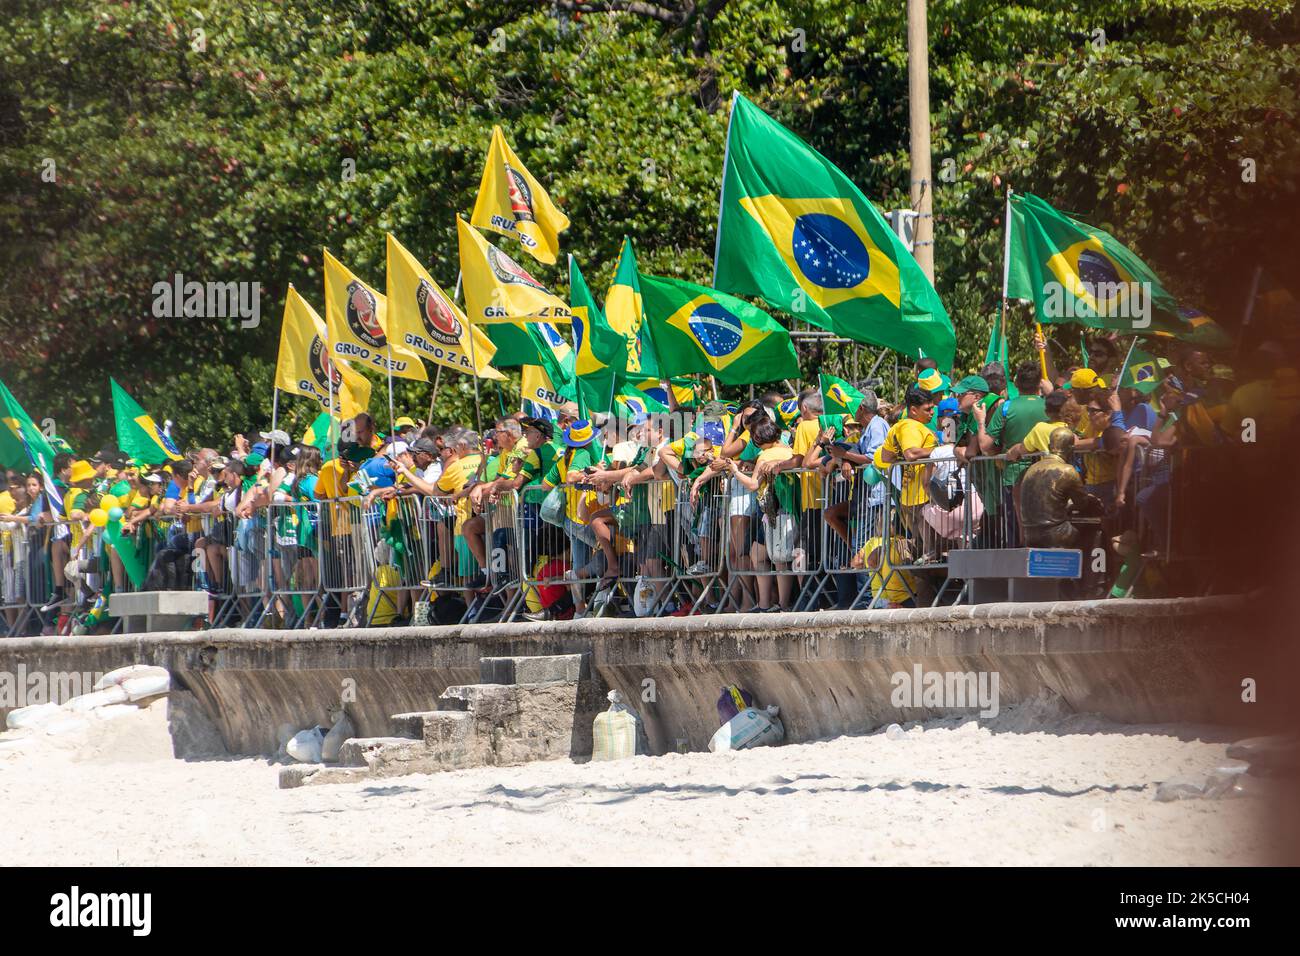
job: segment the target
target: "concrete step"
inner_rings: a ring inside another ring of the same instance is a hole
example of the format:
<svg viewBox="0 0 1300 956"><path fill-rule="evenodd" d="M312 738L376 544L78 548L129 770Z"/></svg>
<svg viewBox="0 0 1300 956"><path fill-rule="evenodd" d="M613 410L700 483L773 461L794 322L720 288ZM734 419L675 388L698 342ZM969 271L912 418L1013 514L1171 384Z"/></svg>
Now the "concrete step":
<svg viewBox="0 0 1300 956"><path fill-rule="evenodd" d="M386 737L352 738L342 742L339 753L338 766L358 768L373 767L377 760L410 759L422 755L424 748L423 738L399 736Z"/></svg>
<svg viewBox="0 0 1300 956"><path fill-rule="evenodd" d="M576 681L590 679L589 655L584 653L576 654L530 656L480 657L480 684L532 684L559 681Z"/></svg>

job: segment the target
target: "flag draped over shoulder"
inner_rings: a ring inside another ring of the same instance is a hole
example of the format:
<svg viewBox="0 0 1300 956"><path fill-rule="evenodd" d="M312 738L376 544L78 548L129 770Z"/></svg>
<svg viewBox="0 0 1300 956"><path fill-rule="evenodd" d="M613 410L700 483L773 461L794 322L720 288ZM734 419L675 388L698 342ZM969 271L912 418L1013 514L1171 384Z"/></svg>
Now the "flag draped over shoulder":
<svg viewBox="0 0 1300 956"><path fill-rule="evenodd" d="M955 332L936 291L905 246L862 192L831 162L744 97L736 93L729 122L715 257L715 288L757 297L817 326L858 341L888 347L910 357L927 356L950 368L955 352Z"/></svg>
<svg viewBox="0 0 1300 956"><path fill-rule="evenodd" d="M570 295L575 360L574 365L580 405L586 412L610 412L616 388L616 380L625 372L628 350L626 338L611 327L593 298L575 259L569 255Z"/></svg>
<svg viewBox="0 0 1300 956"><path fill-rule="evenodd" d="M516 238L527 251L542 263L553 264L557 261L559 244L558 235L570 226L569 220L553 203L545 190L524 166L507 143L500 127L494 126L487 159L471 221L474 226L491 230Z"/></svg>
<svg viewBox="0 0 1300 956"><path fill-rule="evenodd" d="M1010 195L1011 233L1007 296L1033 302L1040 323L1076 323L1098 329L1111 329L1140 334L1166 332L1181 337L1191 329L1180 316L1177 302L1164 288L1157 276L1139 257L1106 232L1061 213L1039 197L1027 193Z"/></svg>
<svg viewBox="0 0 1300 956"><path fill-rule="evenodd" d="M324 249L325 320L328 330L330 350L333 357L355 362L361 368L411 380L428 381L427 374L420 358L403 344L391 341L388 332L386 298L361 280Z"/></svg>
<svg viewBox="0 0 1300 956"><path fill-rule="evenodd" d="M150 464L163 464L170 461L180 461L182 456L172 441L153 420L114 379L110 379L118 442L118 447L128 456Z"/></svg>
<svg viewBox="0 0 1300 956"><path fill-rule="evenodd" d="M625 237L615 276L606 296L605 315L610 327L625 338L627 345L626 374L631 377L658 378L661 374L651 341L644 329L642 300L636 256L630 239Z"/></svg>
<svg viewBox="0 0 1300 956"><path fill-rule="evenodd" d="M465 294L466 312L471 323L477 325L508 324L520 325L528 321L545 321L555 323L568 323L570 314L568 306L508 256L489 242L461 218L458 218L459 257Z"/></svg>
<svg viewBox="0 0 1300 956"><path fill-rule="evenodd" d="M819 376L819 382L825 413L855 415L864 397L863 393L846 381L822 372Z"/></svg>
<svg viewBox="0 0 1300 956"><path fill-rule="evenodd" d="M387 275L388 331L394 339L429 362L483 378L499 380L504 377L489 365L497 349L481 329L470 324L461 311L412 254L390 233L387 237L386 270Z"/></svg>
<svg viewBox="0 0 1300 956"><path fill-rule="evenodd" d="M286 297L276 369L275 387L288 393L301 395L314 399L322 409L330 409L331 378L334 398L333 412L348 419L369 408L372 384L342 359L331 359L327 349L325 323L305 299L290 284Z"/></svg>
<svg viewBox="0 0 1300 956"><path fill-rule="evenodd" d="M681 280L640 275L645 314L657 354L664 367L679 372L697 372L715 375L718 381L728 384L758 383L799 376L798 360L788 332L771 316L741 299Z"/></svg>

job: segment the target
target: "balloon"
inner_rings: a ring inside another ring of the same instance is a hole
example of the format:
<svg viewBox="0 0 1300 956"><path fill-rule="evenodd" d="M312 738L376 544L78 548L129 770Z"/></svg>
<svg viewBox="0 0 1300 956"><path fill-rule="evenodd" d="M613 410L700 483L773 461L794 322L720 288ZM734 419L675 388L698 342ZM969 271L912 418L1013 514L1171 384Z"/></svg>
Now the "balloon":
<svg viewBox="0 0 1300 956"><path fill-rule="evenodd" d="M92 525L97 528L104 527L108 521L108 516L106 512L100 508L96 508L89 513L89 520Z"/></svg>
<svg viewBox="0 0 1300 956"><path fill-rule="evenodd" d="M124 513L122 507L113 507L107 511L109 521L120 521Z"/></svg>
<svg viewBox="0 0 1300 956"><path fill-rule="evenodd" d="M99 507L106 512L110 512L114 507L120 507L121 503L119 499L114 494L105 494L100 500Z"/></svg>
<svg viewBox="0 0 1300 956"><path fill-rule="evenodd" d="M863 476L865 481L868 486L873 486L881 481L882 477L880 471L876 468L874 464L868 464L863 470Z"/></svg>

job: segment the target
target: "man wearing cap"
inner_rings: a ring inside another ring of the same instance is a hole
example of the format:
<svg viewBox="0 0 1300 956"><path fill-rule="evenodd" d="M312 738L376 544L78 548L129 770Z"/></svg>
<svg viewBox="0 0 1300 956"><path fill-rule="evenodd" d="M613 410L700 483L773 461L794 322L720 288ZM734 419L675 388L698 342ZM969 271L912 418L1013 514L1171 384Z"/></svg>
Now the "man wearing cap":
<svg viewBox="0 0 1300 956"><path fill-rule="evenodd" d="M958 416L955 433L953 437L958 458L963 461L978 453L978 435L979 427L972 410L978 404L983 404L990 393L990 387L986 379L978 375L971 375L963 378L953 387L953 396L957 403Z"/></svg>

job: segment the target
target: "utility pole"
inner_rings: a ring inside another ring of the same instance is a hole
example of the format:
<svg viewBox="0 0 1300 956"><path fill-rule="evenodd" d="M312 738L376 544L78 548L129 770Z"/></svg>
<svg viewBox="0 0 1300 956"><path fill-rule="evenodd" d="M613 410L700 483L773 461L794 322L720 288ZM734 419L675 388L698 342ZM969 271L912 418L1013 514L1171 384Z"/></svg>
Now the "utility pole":
<svg viewBox="0 0 1300 956"><path fill-rule="evenodd" d="M926 0L907 0L907 25L909 80L909 108L911 175L910 198L912 207L918 214L914 228L914 258L932 284L934 280L933 221L932 211L933 183L931 172L930 114L928 82L928 48Z"/></svg>

